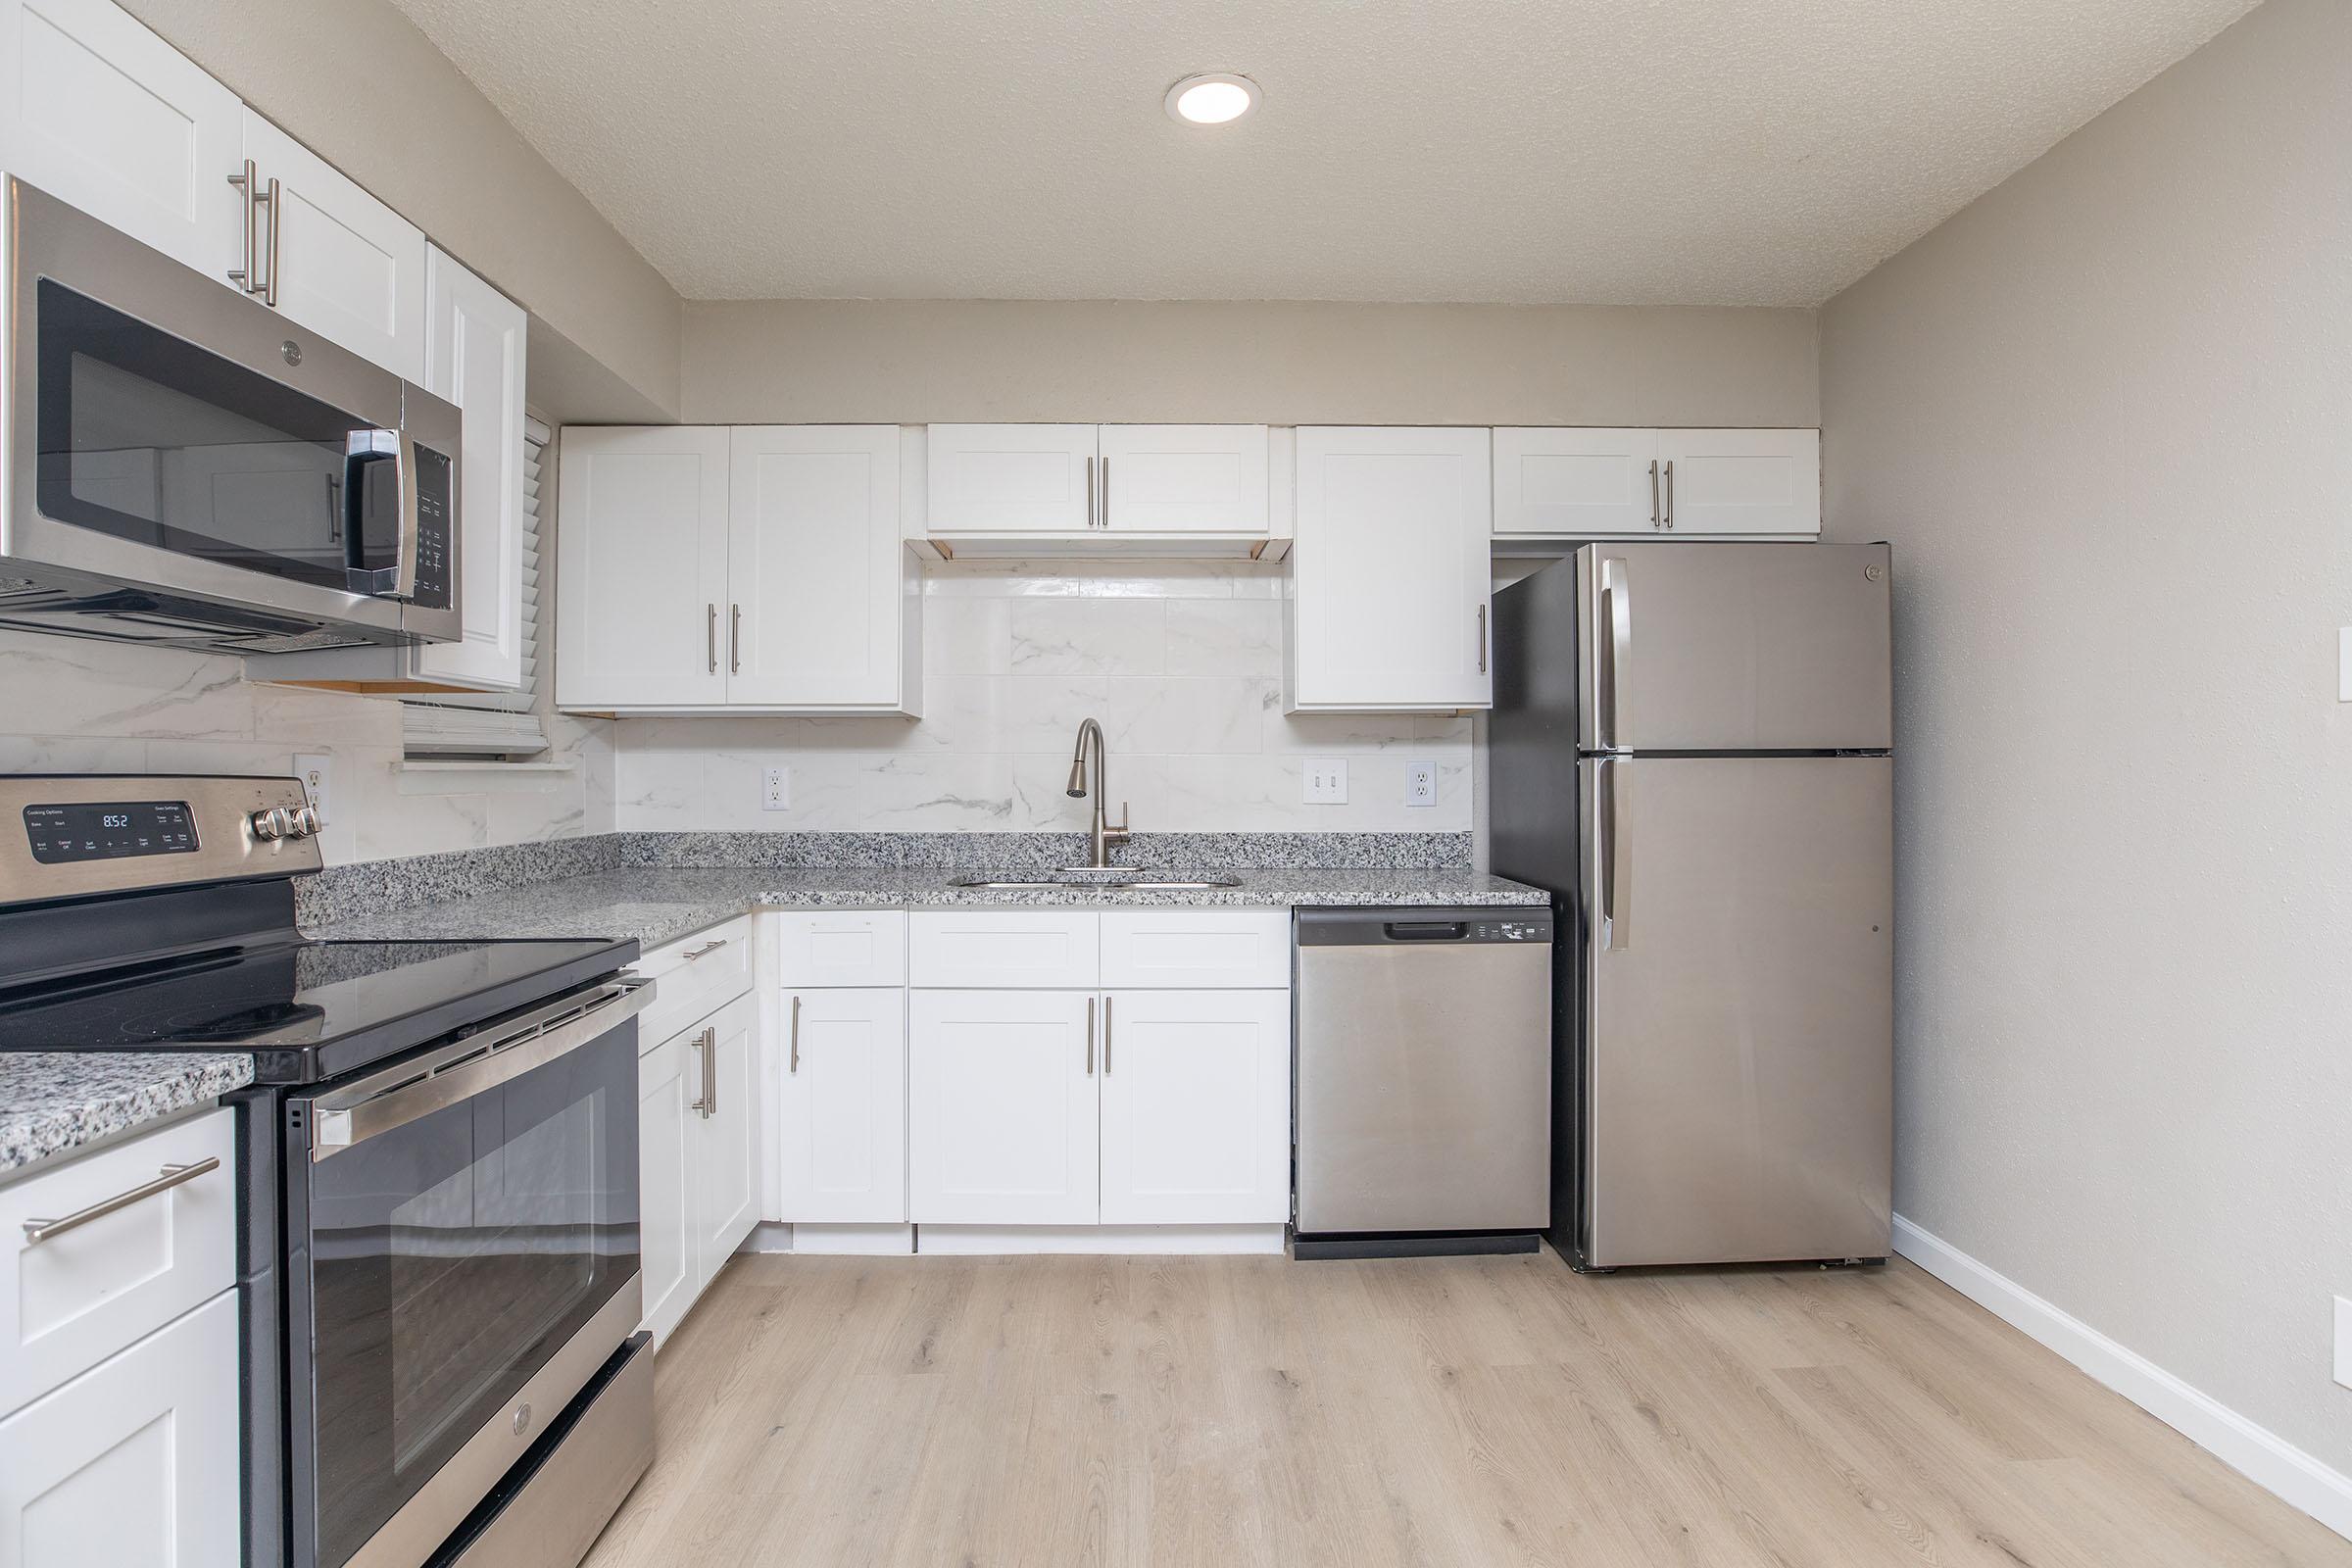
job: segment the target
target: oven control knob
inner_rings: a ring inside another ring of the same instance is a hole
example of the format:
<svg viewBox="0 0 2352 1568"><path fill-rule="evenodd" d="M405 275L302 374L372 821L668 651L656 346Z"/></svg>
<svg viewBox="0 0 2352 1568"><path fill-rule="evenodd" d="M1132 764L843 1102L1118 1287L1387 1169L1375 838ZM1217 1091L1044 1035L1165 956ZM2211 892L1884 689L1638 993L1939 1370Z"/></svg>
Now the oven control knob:
<svg viewBox="0 0 2352 1568"><path fill-rule="evenodd" d="M291 836L297 838L308 838L316 836L322 829L322 821L315 808L306 806L293 811L292 818Z"/></svg>
<svg viewBox="0 0 2352 1568"><path fill-rule="evenodd" d="M252 813L250 823L255 839L265 841L274 841L286 836L292 827L292 813L284 807L258 810Z"/></svg>
<svg viewBox="0 0 2352 1568"><path fill-rule="evenodd" d="M517 1437L525 1434L531 1425L532 1417L532 1406L527 1402L523 1402L516 1407L513 1417L513 1431Z"/></svg>

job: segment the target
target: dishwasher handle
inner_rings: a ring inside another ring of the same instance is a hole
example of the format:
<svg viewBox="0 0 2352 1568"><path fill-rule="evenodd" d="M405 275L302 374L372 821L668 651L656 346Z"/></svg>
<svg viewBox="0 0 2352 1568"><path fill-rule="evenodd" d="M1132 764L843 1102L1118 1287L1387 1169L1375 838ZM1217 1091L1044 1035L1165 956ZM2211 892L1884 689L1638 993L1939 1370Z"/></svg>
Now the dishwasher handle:
<svg viewBox="0 0 2352 1568"><path fill-rule="evenodd" d="M1384 934L1393 942L1431 942L1463 940L1468 934L1468 923L1463 921L1384 921Z"/></svg>
<svg viewBox="0 0 2352 1568"><path fill-rule="evenodd" d="M1544 906L1392 906L1300 908L1296 912L1295 935L1299 950L1339 947L1426 945L1543 944L1554 940L1553 910Z"/></svg>

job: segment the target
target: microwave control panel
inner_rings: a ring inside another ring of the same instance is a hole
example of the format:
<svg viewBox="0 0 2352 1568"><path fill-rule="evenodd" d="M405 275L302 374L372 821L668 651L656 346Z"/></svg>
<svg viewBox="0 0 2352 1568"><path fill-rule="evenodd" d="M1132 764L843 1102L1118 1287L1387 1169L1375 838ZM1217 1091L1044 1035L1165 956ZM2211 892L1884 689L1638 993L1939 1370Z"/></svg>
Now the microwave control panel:
<svg viewBox="0 0 2352 1568"><path fill-rule="evenodd" d="M417 551L413 603L435 609L447 609L453 604L452 561L456 547L453 522L455 514L455 464L449 456L418 443L414 449L416 471Z"/></svg>

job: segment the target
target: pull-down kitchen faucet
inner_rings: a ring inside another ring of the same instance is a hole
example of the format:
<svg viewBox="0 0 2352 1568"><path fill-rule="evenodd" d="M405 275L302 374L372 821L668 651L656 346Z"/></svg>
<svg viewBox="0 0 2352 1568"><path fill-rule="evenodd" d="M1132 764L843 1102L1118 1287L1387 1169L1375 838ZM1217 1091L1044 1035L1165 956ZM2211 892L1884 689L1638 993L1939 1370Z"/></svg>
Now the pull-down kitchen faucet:
<svg viewBox="0 0 2352 1568"><path fill-rule="evenodd" d="M1127 804L1122 802L1121 820L1115 828L1108 824L1106 809L1106 747L1102 729L1097 720L1090 716L1080 723L1066 793L1072 798L1085 799L1092 796L1088 869L1110 869L1106 852L1111 843L1125 844L1130 838ZM1088 743L1091 735L1094 760L1091 789L1087 773Z"/></svg>

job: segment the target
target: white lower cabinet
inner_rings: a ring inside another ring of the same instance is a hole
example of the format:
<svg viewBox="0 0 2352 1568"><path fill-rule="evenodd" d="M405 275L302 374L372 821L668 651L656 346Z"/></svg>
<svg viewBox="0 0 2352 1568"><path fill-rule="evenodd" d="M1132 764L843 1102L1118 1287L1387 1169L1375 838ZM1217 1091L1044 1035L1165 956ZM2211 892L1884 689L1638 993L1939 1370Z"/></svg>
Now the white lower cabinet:
<svg viewBox="0 0 2352 1568"><path fill-rule="evenodd" d="M681 1033L662 1041L641 1054L639 1064L640 1210L643 1327L664 1340L692 1304L698 1286L691 1206L695 1182L687 1124L692 1119L689 1054L694 1033Z"/></svg>
<svg viewBox="0 0 2352 1568"><path fill-rule="evenodd" d="M229 1290L0 1422L0 1563L10 1568L82 1568L102 1564L172 1564L178 1568L231 1568L241 1553L239 1343L235 1293Z"/></svg>
<svg viewBox="0 0 2352 1568"><path fill-rule="evenodd" d="M782 1218L796 1223L899 1224L907 1221L906 1138L906 992L901 987L790 990L783 1001L784 1039L777 1131Z"/></svg>
<svg viewBox="0 0 2352 1568"><path fill-rule="evenodd" d="M1290 997L1282 990L1139 990L1106 992L1102 998L1101 1155L1101 1222L1110 1225L1187 1223L1282 1223L1289 1218Z"/></svg>
<svg viewBox="0 0 2352 1568"><path fill-rule="evenodd" d="M1095 1033L1098 999L1092 992L946 990L910 994L909 1216L916 1224L1047 1225L1092 1224L1099 1218L1099 1105Z"/></svg>
<svg viewBox="0 0 2352 1568"><path fill-rule="evenodd" d="M640 1215L644 1313L641 1325L665 1340L758 1221L759 1196L756 1132L758 1112L754 1048L756 1005L747 994L641 1053L639 1066Z"/></svg>

